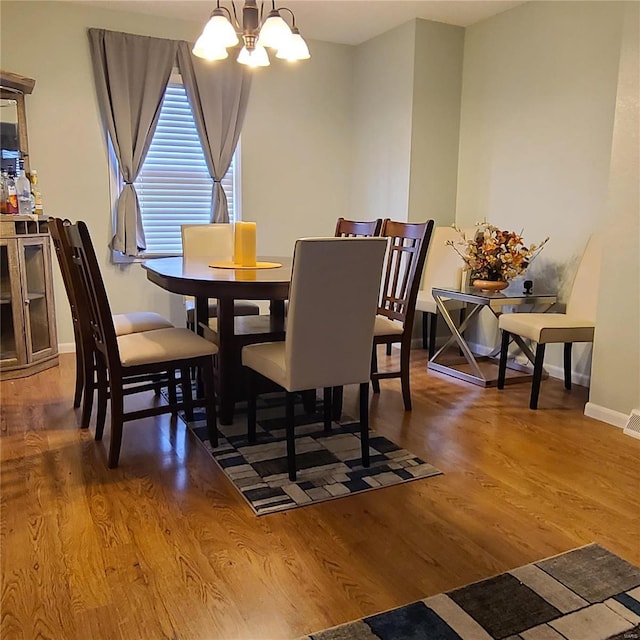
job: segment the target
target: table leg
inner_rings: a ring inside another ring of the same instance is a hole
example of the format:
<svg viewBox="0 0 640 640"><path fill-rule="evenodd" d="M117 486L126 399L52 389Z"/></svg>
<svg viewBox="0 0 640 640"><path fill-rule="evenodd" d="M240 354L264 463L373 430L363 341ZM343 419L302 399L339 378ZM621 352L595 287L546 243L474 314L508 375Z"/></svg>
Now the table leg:
<svg viewBox="0 0 640 640"><path fill-rule="evenodd" d="M218 366L217 370L220 394L218 416L221 425L232 425L235 405L234 390L235 365L234 354L234 308L233 299L218 299L218 308L217 328L219 339Z"/></svg>
<svg viewBox="0 0 640 640"><path fill-rule="evenodd" d="M203 329L200 325L200 323L207 323L209 318L208 317L208 298L204 297L196 297L196 302L194 312L194 331L199 335L203 336Z"/></svg>

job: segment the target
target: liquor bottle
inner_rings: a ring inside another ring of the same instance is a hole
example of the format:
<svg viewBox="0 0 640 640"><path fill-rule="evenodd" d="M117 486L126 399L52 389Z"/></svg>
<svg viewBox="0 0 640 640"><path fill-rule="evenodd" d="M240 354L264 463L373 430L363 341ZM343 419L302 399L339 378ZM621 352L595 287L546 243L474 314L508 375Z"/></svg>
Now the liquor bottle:
<svg viewBox="0 0 640 640"><path fill-rule="evenodd" d="M16 186L14 178L14 170L9 169L8 172L6 184L7 193L6 206L6 214L18 214L18 206L17 193Z"/></svg>
<svg viewBox="0 0 640 640"><path fill-rule="evenodd" d="M31 195L31 185L24 172L24 160L18 160L18 167L17 176L15 180L15 186L17 194L18 208L18 213L21 215L26 215L31 214L31 205L30 201Z"/></svg>
<svg viewBox="0 0 640 640"><path fill-rule="evenodd" d="M4 169L0 173L0 214L7 214L7 175Z"/></svg>
<svg viewBox="0 0 640 640"><path fill-rule="evenodd" d="M37 183L38 181L37 176L37 172L35 169L31 171L31 192L33 200L33 212L37 215L43 215L43 208L41 192L38 188Z"/></svg>

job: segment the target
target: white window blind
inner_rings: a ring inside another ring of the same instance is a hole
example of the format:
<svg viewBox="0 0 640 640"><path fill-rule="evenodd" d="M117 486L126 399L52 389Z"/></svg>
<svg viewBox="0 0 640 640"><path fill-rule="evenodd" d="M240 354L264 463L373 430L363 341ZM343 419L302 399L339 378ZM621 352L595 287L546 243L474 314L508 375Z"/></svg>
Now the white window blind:
<svg viewBox="0 0 640 640"><path fill-rule="evenodd" d="M212 184L189 103L183 85L171 82L167 87L161 109L158 125L141 171L134 184L138 195L147 247L144 255L179 255L181 251L181 224L210 224ZM236 220L235 176L236 172L236 156L222 182L228 201L230 222Z"/></svg>

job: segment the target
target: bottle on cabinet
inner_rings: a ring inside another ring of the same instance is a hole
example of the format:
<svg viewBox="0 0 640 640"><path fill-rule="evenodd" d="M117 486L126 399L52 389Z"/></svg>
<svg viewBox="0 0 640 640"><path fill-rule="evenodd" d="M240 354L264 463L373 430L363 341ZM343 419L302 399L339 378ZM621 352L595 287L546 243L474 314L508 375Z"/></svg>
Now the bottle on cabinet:
<svg viewBox="0 0 640 640"><path fill-rule="evenodd" d="M6 214L18 214L18 208L17 191L14 176L14 171L10 169L7 171L6 190L7 194L6 199Z"/></svg>
<svg viewBox="0 0 640 640"><path fill-rule="evenodd" d="M0 174L0 214L7 214L7 173L3 168Z"/></svg>
<svg viewBox="0 0 640 640"><path fill-rule="evenodd" d="M17 176L15 180L15 186L17 195L18 213L21 215L27 215L32 213L31 208L31 185L24 171L24 161L19 159L18 164Z"/></svg>
<svg viewBox="0 0 640 640"><path fill-rule="evenodd" d="M42 196L37 184L38 180L37 176L37 172L35 169L31 171L31 193L33 201L33 213L37 215L43 215L43 211Z"/></svg>

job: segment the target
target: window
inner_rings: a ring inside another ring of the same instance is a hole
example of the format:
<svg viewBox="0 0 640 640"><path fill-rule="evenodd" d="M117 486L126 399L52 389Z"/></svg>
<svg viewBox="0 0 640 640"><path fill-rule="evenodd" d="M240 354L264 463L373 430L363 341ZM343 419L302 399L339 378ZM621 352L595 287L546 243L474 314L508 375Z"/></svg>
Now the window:
<svg viewBox="0 0 640 640"><path fill-rule="evenodd" d="M179 255L181 251L181 224L208 224L210 220L212 181L208 171L187 95L181 82L174 82L173 77L165 92L157 128L140 173L134 184L137 191L147 246L144 256L163 255ZM237 149L233 161L222 182L228 201L230 222L237 218L236 178L237 174Z"/></svg>

